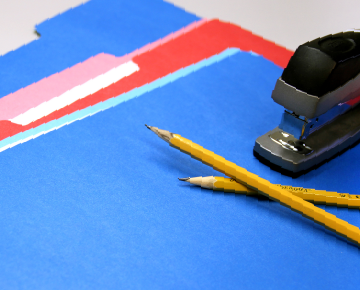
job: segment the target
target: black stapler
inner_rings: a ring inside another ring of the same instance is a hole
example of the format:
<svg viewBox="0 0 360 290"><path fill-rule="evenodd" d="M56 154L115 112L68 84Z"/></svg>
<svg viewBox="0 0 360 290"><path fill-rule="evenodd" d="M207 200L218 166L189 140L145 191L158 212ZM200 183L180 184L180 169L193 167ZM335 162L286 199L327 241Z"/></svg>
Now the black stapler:
<svg viewBox="0 0 360 290"><path fill-rule="evenodd" d="M279 126L256 139L254 153L287 171L295 173L305 171L329 159L353 144L360 139L360 80L360 31L352 30L316 39L299 46L290 60L282 75L277 81L271 97L277 103L285 107Z"/></svg>

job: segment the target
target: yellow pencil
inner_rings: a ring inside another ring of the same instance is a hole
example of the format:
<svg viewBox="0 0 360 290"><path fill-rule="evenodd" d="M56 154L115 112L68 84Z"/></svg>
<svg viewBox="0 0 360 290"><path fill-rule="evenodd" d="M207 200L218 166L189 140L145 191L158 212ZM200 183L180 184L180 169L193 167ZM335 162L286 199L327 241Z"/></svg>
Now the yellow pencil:
<svg viewBox="0 0 360 290"><path fill-rule="evenodd" d="M255 190L260 193L299 213L306 217L346 238L350 241L355 243L360 247L360 229L333 215L296 196L276 185L272 184L268 181L254 174L214 153L189 140L171 132L146 125L148 129L154 132L162 139L167 142L173 147L182 151L190 155L194 158L201 161L205 164L211 166L215 169L232 178L250 188Z"/></svg>
<svg viewBox="0 0 360 290"><path fill-rule="evenodd" d="M316 204L323 204L341 207L356 208L360 208L360 195L352 195L345 193L329 192L322 190L318 190L299 187L287 186L276 184L280 187L303 199ZM234 193L250 195L258 195L258 192L251 189L231 178L209 176L207 177L179 178L179 180L188 182L192 184L216 191L232 192Z"/></svg>

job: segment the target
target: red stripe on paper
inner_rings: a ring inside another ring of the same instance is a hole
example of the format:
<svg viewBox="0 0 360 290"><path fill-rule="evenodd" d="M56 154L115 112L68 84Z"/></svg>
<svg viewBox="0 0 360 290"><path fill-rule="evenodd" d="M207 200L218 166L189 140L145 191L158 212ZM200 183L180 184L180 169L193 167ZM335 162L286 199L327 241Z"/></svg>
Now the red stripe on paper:
<svg viewBox="0 0 360 290"><path fill-rule="evenodd" d="M81 110L113 97L116 97L133 89L154 81L171 73L219 53L228 48L238 48L243 51L251 51L263 56L281 67L285 67L293 53L285 48L279 46L235 25L222 22L218 20L212 20L193 30L166 43L140 55L134 57L133 61L139 65L140 69L137 73L122 79L116 83L72 104L50 114L25 126L14 124L9 121L0 121L0 140L46 123L72 113L76 111Z"/></svg>

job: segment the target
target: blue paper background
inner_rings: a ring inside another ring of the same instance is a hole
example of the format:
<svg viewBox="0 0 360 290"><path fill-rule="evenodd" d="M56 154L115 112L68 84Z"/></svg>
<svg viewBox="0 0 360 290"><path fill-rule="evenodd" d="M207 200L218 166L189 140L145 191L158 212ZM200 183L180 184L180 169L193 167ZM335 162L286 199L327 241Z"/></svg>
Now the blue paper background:
<svg viewBox="0 0 360 290"><path fill-rule="evenodd" d="M292 179L271 170L252 156L252 149L256 137L277 126L283 109L269 98L273 87L282 70L263 57L241 52L226 59L137 98L0 153L0 205L0 243L0 289L285 289L356 289L360 283L359 249L319 226L275 202L238 195L216 193L179 182L176 177L219 175L216 171L171 148L144 127L145 123L176 132L196 142L274 183L278 183L357 194L359 145L319 168L297 179ZM101 52L121 56L193 22L196 17L161 1L107 1L90 2L39 25L40 39L0 58L0 95L3 96ZM326 210L360 227L360 211L323 206Z"/></svg>

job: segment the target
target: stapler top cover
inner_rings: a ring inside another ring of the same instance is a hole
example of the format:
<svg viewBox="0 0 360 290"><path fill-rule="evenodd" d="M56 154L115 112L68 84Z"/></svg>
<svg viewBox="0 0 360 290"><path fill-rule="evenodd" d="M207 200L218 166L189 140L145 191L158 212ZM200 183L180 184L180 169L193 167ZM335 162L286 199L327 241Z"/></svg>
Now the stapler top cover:
<svg viewBox="0 0 360 290"><path fill-rule="evenodd" d="M298 114L310 119L318 116L324 113L339 103L345 102L360 95L360 32L350 31L322 37L306 43L298 47L288 64L282 75L278 80L272 95L273 100L288 109Z"/></svg>

